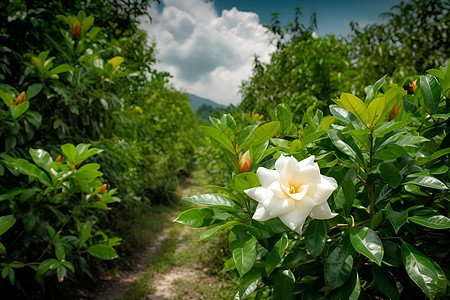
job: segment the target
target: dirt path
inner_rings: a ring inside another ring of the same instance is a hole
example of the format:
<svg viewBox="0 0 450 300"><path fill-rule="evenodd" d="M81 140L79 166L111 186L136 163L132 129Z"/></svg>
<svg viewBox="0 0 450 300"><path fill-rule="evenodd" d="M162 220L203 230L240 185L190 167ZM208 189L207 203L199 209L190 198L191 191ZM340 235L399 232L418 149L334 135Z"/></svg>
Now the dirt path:
<svg viewBox="0 0 450 300"><path fill-rule="evenodd" d="M193 299L224 299L222 289L231 287L226 283L217 281L214 277L214 271L202 258L208 256L214 258L214 254L210 254L209 244L198 245L197 240L198 236L202 230L195 229L172 222L180 212L175 211L168 214L160 231L143 250L134 256L131 269L122 271L114 275L102 276L95 292L91 294L80 295L80 299L100 300L127 299L140 299L157 300L180 299L186 300ZM202 190L194 185L189 179L179 192L181 197L185 197L203 192ZM161 267L161 261L168 260L167 264Z"/></svg>

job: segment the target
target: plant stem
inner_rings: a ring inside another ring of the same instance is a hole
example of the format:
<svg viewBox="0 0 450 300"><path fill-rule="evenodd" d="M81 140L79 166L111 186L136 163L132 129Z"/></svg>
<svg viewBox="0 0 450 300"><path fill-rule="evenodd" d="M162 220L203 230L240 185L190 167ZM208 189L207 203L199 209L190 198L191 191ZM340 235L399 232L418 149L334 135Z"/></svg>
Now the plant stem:
<svg viewBox="0 0 450 300"><path fill-rule="evenodd" d="M373 215L374 207L374 186L373 182L370 186L370 206L369 219L371 219Z"/></svg>

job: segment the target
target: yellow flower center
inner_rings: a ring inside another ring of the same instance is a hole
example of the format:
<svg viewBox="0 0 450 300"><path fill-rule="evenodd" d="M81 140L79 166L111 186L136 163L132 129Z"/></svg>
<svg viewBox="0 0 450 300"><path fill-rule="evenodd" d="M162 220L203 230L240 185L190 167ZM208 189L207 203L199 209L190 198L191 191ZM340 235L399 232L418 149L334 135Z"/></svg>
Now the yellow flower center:
<svg viewBox="0 0 450 300"><path fill-rule="evenodd" d="M296 193L296 190L294 186L290 186L289 193L292 194Z"/></svg>

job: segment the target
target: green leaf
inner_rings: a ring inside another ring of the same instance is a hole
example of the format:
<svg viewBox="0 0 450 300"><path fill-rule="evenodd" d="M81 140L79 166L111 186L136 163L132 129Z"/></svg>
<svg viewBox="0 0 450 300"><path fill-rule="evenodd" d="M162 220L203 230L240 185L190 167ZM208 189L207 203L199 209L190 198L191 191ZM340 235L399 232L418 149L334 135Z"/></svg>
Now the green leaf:
<svg viewBox="0 0 450 300"><path fill-rule="evenodd" d="M351 122L351 116L352 116L348 110L341 108L335 105L330 105L329 107L332 114L332 115L345 124L349 125L348 124Z"/></svg>
<svg viewBox="0 0 450 300"><path fill-rule="evenodd" d="M281 299L286 300L295 298L295 295L293 294L295 279L294 275L291 270L283 270L275 277L275 281L273 289L273 299Z"/></svg>
<svg viewBox="0 0 450 300"><path fill-rule="evenodd" d="M359 275L355 269L351 274L349 278L346 282L340 289L340 293L341 299L355 300L359 299L359 297L361 290L361 286L359 278Z"/></svg>
<svg viewBox="0 0 450 300"><path fill-rule="evenodd" d="M362 155L360 150L354 142L353 140L344 137L342 133L338 130L334 129L327 131L330 138L332 142L336 148L357 162L362 166L364 166L364 159Z"/></svg>
<svg viewBox="0 0 450 300"><path fill-rule="evenodd" d="M67 64L63 64L59 65L51 70L50 71L51 74L57 74L70 71L71 70L71 66Z"/></svg>
<svg viewBox="0 0 450 300"><path fill-rule="evenodd" d="M244 299L246 298L257 289L257 286L261 278L261 274L263 270L263 268L259 266L255 266L255 267L244 275L241 281L239 288L238 294L239 298L237 299Z"/></svg>
<svg viewBox="0 0 450 300"><path fill-rule="evenodd" d="M283 261L282 265L279 267L282 269L289 269L295 266L298 266L310 263L316 261L316 258L309 254L306 250L301 249L297 249L292 253L288 254Z"/></svg>
<svg viewBox="0 0 450 300"><path fill-rule="evenodd" d="M382 77L372 86L368 86L371 88L367 90L367 88L366 87L367 95L365 101L366 104L368 104L376 97L378 92L382 86L386 83L386 76L388 75L386 75Z"/></svg>
<svg viewBox="0 0 450 300"><path fill-rule="evenodd" d="M306 246L310 253L314 256L319 256L322 251L326 243L326 238L328 230L327 221L321 220L312 220L308 225L305 231L305 242Z"/></svg>
<svg viewBox="0 0 450 300"><path fill-rule="evenodd" d="M235 150L233 146L232 142L226 134L222 131L216 128L212 127L202 126L202 130L213 139L221 145L228 151L233 154L235 154Z"/></svg>
<svg viewBox="0 0 450 300"><path fill-rule="evenodd" d="M226 228L231 226L238 225L242 225L242 223L237 221L232 221L224 224L219 225L211 228L203 232L200 236L198 240L200 241L210 237L218 231Z"/></svg>
<svg viewBox="0 0 450 300"><path fill-rule="evenodd" d="M86 242L91 236L92 223L88 222L84 222L86 223L81 224L80 229L79 245L79 249L83 247Z"/></svg>
<svg viewBox="0 0 450 300"><path fill-rule="evenodd" d="M351 178L346 176L344 179L342 186L342 190L345 200L343 204L344 213L346 217L350 217L351 208L352 208L355 196L355 186L352 179Z"/></svg>
<svg viewBox="0 0 450 300"><path fill-rule="evenodd" d="M50 171L50 167L53 162L53 160L49 153L47 151L40 149L34 149L30 148L29 152L34 162L41 168L48 172Z"/></svg>
<svg viewBox="0 0 450 300"><path fill-rule="evenodd" d="M389 121L391 122L386 122L382 124L373 131L373 136L376 137L382 137L386 134L402 127L406 125L408 123L404 122L399 122Z"/></svg>
<svg viewBox="0 0 450 300"><path fill-rule="evenodd" d="M389 298L389 299L398 300L400 296L396 283L395 279L392 276L388 271L376 266L377 265L373 265L372 268L372 273L374 282L377 287L379 291Z"/></svg>
<svg viewBox="0 0 450 300"><path fill-rule="evenodd" d="M61 146L61 149L63 153L71 164L73 165L77 164L75 163L76 153L76 149L74 145L69 143Z"/></svg>
<svg viewBox="0 0 450 300"><path fill-rule="evenodd" d="M26 99L28 100L34 97L41 91L43 87L42 84L37 83L35 84L31 84L33 85L29 86L26 92Z"/></svg>
<svg viewBox="0 0 450 300"><path fill-rule="evenodd" d="M277 242L267 256L267 258L265 262L265 269L268 276L270 276L270 275L275 268L282 262L282 259L284 255L285 249L287 248L288 244L288 238L286 233L284 233Z"/></svg>
<svg viewBox="0 0 450 300"><path fill-rule="evenodd" d="M57 272L57 277L59 282L63 282L65 277L66 277L67 273L67 269L62 265L60 265L59 267L58 265Z"/></svg>
<svg viewBox="0 0 450 300"><path fill-rule="evenodd" d="M194 208L186 211L180 214L174 221L188 226L197 228L201 227L210 226L214 221L214 211L208 208Z"/></svg>
<svg viewBox="0 0 450 300"><path fill-rule="evenodd" d="M260 186L260 183L258 178L256 174L251 172L244 172L246 173L238 174L235 178L235 180L234 185L237 191L244 194L244 190L250 189L251 188Z"/></svg>
<svg viewBox="0 0 450 300"><path fill-rule="evenodd" d="M401 184L402 178L400 171L397 167L394 161L390 161L392 162L383 162L379 164L378 169L380 173L380 175L386 183L393 188L395 188Z"/></svg>
<svg viewBox="0 0 450 300"><path fill-rule="evenodd" d="M356 251L357 251L376 263L380 266L383 258L384 252L383 244L377 234L372 230L367 227L355 227L350 229L350 237L351 243Z"/></svg>
<svg viewBox="0 0 450 300"><path fill-rule="evenodd" d="M94 26L96 27L94 27L90 30L88 36L90 40L95 39L95 38L101 30L101 28Z"/></svg>
<svg viewBox="0 0 450 300"><path fill-rule="evenodd" d="M423 254L417 250L411 245L403 241L401 252L403 261L406 271L408 275L419 287L430 299L434 299L435 296L441 292L446 292L442 291L441 287L438 283L440 279L434 266L432 262Z"/></svg>
<svg viewBox="0 0 450 300"><path fill-rule="evenodd" d="M277 120L280 122L280 128L281 132L285 135L287 134L289 129L292 124L292 115L290 111L288 106L284 104L280 104L276 106L275 111Z"/></svg>
<svg viewBox="0 0 450 300"><path fill-rule="evenodd" d="M390 222L392 225L395 231L395 233L399 233L398 232L403 225L408 221L408 211L405 211L397 212L393 210L390 203L388 203L385 210Z"/></svg>
<svg viewBox="0 0 450 300"><path fill-rule="evenodd" d="M214 207L221 208L228 210L230 210L237 211L241 209L231 200L227 197L221 194L213 193L209 194L204 194L196 195L189 197L183 199L185 200L192 203L197 204Z"/></svg>
<svg viewBox="0 0 450 300"><path fill-rule="evenodd" d="M59 243L55 243L55 253L58 260L61 261L65 259L66 257L66 255L64 247L62 244L63 243L57 242Z"/></svg>
<svg viewBox="0 0 450 300"><path fill-rule="evenodd" d="M441 88L439 82L436 77L430 74L420 76L419 82L422 89L424 93L424 103L429 110L432 114L437 113L440 100L441 92Z"/></svg>
<svg viewBox="0 0 450 300"><path fill-rule="evenodd" d="M415 223L423 226L426 227L434 229L446 229L450 228L450 220L447 216L442 215L435 211L426 209L422 214L420 210L416 210L414 216L409 217L409 221L410 220Z"/></svg>
<svg viewBox="0 0 450 300"><path fill-rule="evenodd" d="M2 235L15 224L16 220L13 215L6 215L4 216L0 216L0 236Z"/></svg>
<svg viewBox="0 0 450 300"><path fill-rule="evenodd" d="M449 188L445 184L439 180L435 178L430 176L420 175L412 174L414 175L408 175L405 180L402 184L407 185L414 185L432 188L441 190L445 190Z"/></svg>
<svg viewBox="0 0 450 300"><path fill-rule="evenodd" d="M382 241L384 249L383 263L384 263L389 266L399 267L400 266L402 262L401 255L401 250L400 246L392 242L385 240Z"/></svg>
<svg viewBox="0 0 450 300"><path fill-rule="evenodd" d="M340 98L339 100L335 100L336 104L342 108L343 108L354 114L364 125L370 124L367 108L362 100L355 96L351 94L346 93L342 93Z"/></svg>
<svg viewBox="0 0 450 300"><path fill-rule="evenodd" d="M87 251L92 255L103 260L111 260L119 257L116 252L113 248L104 244L99 244L89 247Z"/></svg>
<svg viewBox="0 0 450 300"><path fill-rule="evenodd" d="M4 161L4 162L8 167L16 170L23 174L37 178L41 183L48 186L52 186L52 184L49 178L45 172L40 169L35 165L31 164L31 163L24 159L13 159L15 160L8 161Z"/></svg>
<svg viewBox="0 0 450 300"><path fill-rule="evenodd" d="M83 144L78 144L75 149L76 151L76 157L74 161L75 164L78 165L85 161L89 157L99 153L103 150L96 148L89 149L91 145L89 144L85 144L81 143Z"/></svg>
<svg viewBox="0 0 450 300"><path fill-rule="evenodd" d="M385 108L385 98L384 96L382 97L378 97L369 103L367 110L370 124L372 129L376 128L380 125L385 121L385 116L384 112Z"/></svg>
<svg viewBox="0 0 450 300"><path fill-rule="evenodd" d="M236 265L236 267L241 277L246 273L251 270L256 260L257 253L256 248L257 241L255 238L244 231L238 230L233 238L230 243L230 249Z"/></svg>
<svg viewBox="0 0 450 300"><path fill-rule="evenodd" d="M30 103L28 100L17 105L12 105L9 107L11 114L12 118L15 119L19 118L20 116L28 110Z"/></svg>
<svg viewBox="0 0 450 300"><path fill-rule="evenodd" d="M240 145L244 148L248 145L254 145L262 143L268 140L275 135L277 131L278 131L280 126L280 122L276 121L272 122L270 122L256 128L250 135L247 141L242 145Z"/></svg>
<svg viewBox="0 0 450 300"><path fill-rule="evenodd" d="M327 259L324 265L324 272L326 280L328 284L332 289L337 288L341 286L347 281L350 276L353 267L354 251L351 243L348 237L345 237L338 245L330 254Z"/></svg>

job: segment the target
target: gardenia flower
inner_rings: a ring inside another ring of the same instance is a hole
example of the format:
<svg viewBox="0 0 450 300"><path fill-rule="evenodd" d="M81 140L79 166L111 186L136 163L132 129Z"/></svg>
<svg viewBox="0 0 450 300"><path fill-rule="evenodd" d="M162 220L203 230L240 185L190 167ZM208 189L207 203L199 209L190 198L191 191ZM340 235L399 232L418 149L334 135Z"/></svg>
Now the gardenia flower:
<svg viewBox="0 0 450 300"><path fill-rule="evenodd" d="M327 200L332 193L338 186L334 178L326 176L320 174L320 170L317 163L314 162L314 156L311 156L299 162L293 157L286 157L282 155L277 160L275 164L275 170L270 170L263 167L258 168L257 175L262 186L245 190L245 193L259 203L252 218L259 221L265 221L272 218L279 217L284 224L301 235L303 225L307 217L309 216L315 219L330 219L338 214L331 213Z"/></svg>

